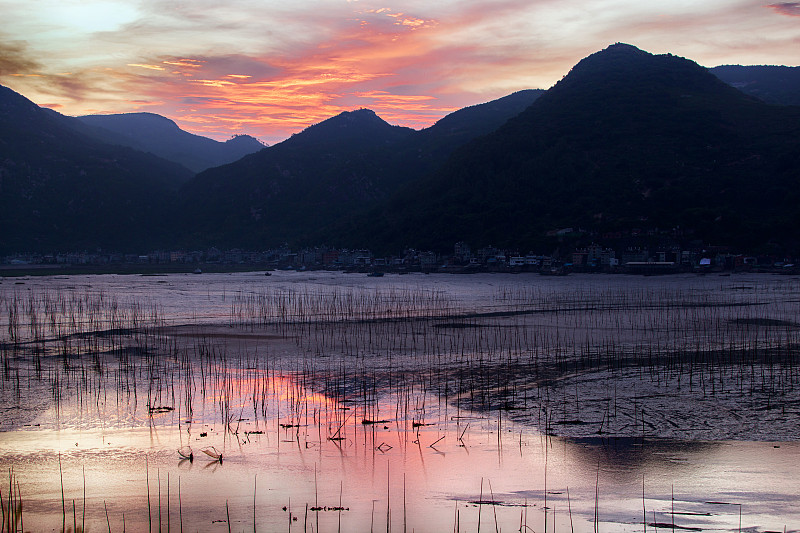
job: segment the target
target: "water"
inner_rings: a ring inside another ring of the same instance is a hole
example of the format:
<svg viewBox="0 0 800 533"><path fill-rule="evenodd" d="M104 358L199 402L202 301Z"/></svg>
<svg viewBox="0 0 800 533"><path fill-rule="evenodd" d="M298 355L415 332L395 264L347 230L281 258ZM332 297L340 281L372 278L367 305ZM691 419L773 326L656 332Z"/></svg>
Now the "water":
<svg viewBox="0 0 800 533"><path fill-rule="evenodd" d="M260 274L137 276L81 276L1 280L2 335L9 337L9 301L36 295L78 295L72 301L99 302L90 329L88 314L75 313L81 334L65 341L50 333L69 329L38 314L39 329L30 327L30 313L19 312L16 351L6 343L1 393L3 410L0 456L7 500L10 472L22 495L25 530L61 530L85 523L87 530L168 528L211 531L377 531L576 530L635 531L671 526L718 530L782 531L800 527L797 375L793 357L800 286L794 278L767 276L633 278L612 276L543 277L522 275L414 275L373 278L353 274L276 272L268 278ZM294 306L282 323L254 324L253 308L264 310L267 292L273 302L287 302L274 295L304 295L302 317ZM137 335L128 330L134 301L141 325L157 315L156 325ZM355 295L355 307L319 304ZM223 454L221 463L200 452L211 445ZM176 450L190 445L194 461L181 460ZM117 333L91 336L89 330L114 327ZM51 314L70 315L66 306Z"/></svg>

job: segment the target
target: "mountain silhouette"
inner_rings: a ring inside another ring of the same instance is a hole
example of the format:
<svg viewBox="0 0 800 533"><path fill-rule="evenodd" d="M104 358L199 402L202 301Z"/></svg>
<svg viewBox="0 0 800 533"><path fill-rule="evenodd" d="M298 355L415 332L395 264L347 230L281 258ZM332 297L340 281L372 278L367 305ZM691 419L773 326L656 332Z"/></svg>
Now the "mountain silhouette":
<svg viewBox="0 0 800 533"><path fill-rule="evenodd" d="M236 136L225 142L221 142L184 131L173 121L160 115L151 113L126 113L106 115L88 115L77 117L83 124L95 127L81 131L101 141L126 146L145 152L148 152L168 160L178 163L195 172L199 172L208 168L230 163L261 149L265 146L254 138L247 135Z"/></svg>
<svg viewBox="0 0 800 533"><path fill-rule="evenodd" d="M765 102L780 105L800 105L800 67L758 65L758 66L724 65L712 68L710 72L725 82L745 93L759 98Z"/></svg>
<svg viewBox="0 0 800 533"><path fill-rule="evenodd" d="M363 109L342 113L312 126L282 142L231 164L202 172L182 189L183 220L187 222L185 233L193 235L189 243L235 243L239 245L280 244L287 241L311 243L329 236L329 229L376 205L407 183L438 167L455 148L472 139L495 129L535 100L540 91L524 91L496 101L457 111L422 131L390 125L371 110Z"/></svg>
<svg viewBox="0 0 800 533"><path fill-rule="evenodd" d="M345 112L310 127L278 144L257 150L253 139L241 136L222 144L183 132L169 119L149 114L73 118L43 109L9 89L0 87L0 251L76 249L82 248L149 249L161 246L188 247L213 245L259 249L285 243L370 247L379 252L393 252L406 246L447 251L456 241L546 252L553 249L552 229L572 227L593 240L607 235L664 234L688 242L730 246L741 251L800 253L800 107L765 102L766 94L744 94L724 70L712 72L687 59L668 54L655 55L620 42L583 59L549 91L525 91L456 111L421 131L392 125L367 108ZM156 148L176 152L203 144L208 156L225 147L229 158L252 150L238 160L193 175L183 166L156 156ZM758 68L737 79L755 79L766 71ZM790 87L770 74L770 87Z"/></svg>
<svg viewBox="0 0 800 533"><path fill-rule="evenodd" d="M414 242L417 246L444 249L456 241L536 248L547 246L546 231L562 227L575 227L600 234L613 231L682 229L685 234L710 242L752 248L769 241L797 247L798 198L800 174L800 108L770 106L738 92L692 61L670 55L653 55L629 45L617 44L583 59L558 83L522 113L495 132L456 151L444 167L431 178L415 182L344 230L355 241L388 248ZM369 231L360 231L369 220Z"/></svg>
<svg viewBox="0 0 800 533"><path fill-rule="evenodd" d="M168 213L175 202L175 190L191 177L191 173L181 166L157 157L127 148L100 143L76 131L70 122L76 120L42 108L8 88L0 86L0 251L72 250L100 246L121 250L158 242L165 234L164 228L170 225Z"/></svg>

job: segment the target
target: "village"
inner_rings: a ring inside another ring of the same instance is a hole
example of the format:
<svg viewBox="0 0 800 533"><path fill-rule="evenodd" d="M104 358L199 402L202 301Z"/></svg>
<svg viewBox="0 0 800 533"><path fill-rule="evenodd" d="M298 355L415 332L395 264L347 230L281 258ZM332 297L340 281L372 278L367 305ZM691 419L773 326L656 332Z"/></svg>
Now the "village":
<svg viewBox="0 0 800 533"><path fill-rule="evenodd" d="M695 272L766 272L796 274L800 272L793 258L776 255L746 255L723 248L701 247L682 249L676 246L646 247L630 247L620 250L593 243L585 247L576 247L549 255L543 255L487 246L473 250L463 241L454 244L451 255L408 248L396 255L378 256L368 249L343 249L321 246L293 250L287 246L261 251L236 249L222 250L216 247L192 251L154 251L144 254L127 254L103 251L48 254L21 253L4 256L0 262L0 275L31 273L57 273L61 271L94 273L179 272L211 272L253 270L335 270L380 274L417 272L462 274L485 272L538 273L544 275L566 275L572 273L611 273L649 275Z"/></svg>

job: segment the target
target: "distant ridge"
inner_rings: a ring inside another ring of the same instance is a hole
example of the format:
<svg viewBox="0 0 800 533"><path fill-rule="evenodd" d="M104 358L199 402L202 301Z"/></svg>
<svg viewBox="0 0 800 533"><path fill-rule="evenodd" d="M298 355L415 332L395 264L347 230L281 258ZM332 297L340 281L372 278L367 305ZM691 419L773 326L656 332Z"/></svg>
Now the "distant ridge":
<svg viewBox="0 0 800 533"><path fill-rule="evenodd" d="M10 89L0 86L0 252L54 250L105 247L121 250L166 242L172 225L169 216L178 186L190 178L191 173L178 164L128 148L101 143L75 130L74 119L40 107Z"/></svg>
<svg viewBox="0 0 800 533"><path fill-rule="evenodd" d="M194 172L199 172L208 168L230 163L265 147L262 143L248 135L237 136L225 142L221 142L184 131L172 120L157 114L149 113L126 113L106 115L88 115L77 117L82 123L101 129L84 130L85 133L101 141L114 143L157 155L165 159L181 164ZM114 136L108 136L106 132L112 132Z"/></svg>
<svg viewBox="0 0 800 533"><path fill-rule="evenodd" d="M770 66L766 65L756 66L725 65L709 69L711 73L727 83L745 93L756 97L768 103L783 105L800 105L800 67L778 66Z"/></svg>

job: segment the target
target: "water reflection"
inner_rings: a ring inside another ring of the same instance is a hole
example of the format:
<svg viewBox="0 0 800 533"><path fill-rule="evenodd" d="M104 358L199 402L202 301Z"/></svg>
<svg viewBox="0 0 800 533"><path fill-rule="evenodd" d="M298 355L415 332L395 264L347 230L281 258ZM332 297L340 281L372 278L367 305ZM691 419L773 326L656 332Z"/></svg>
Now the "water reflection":
<svg viewBox="0 0 800 533"><path fill-rule="evenodd" d="M389 415L403 399L386 397L378 410L388 417L376 424L364 424L364 408L301 388L299 376L277 375L257 379L238 368L225 382L228 408L219 408L224 396L214 387L202 402L196 401L191 422L174 410L146 416L147 407L140 404L128 427L96 421L48 428L53 411L40 414L38 425L3 433L2 463L12 468L26 495L26 521L33 529L58 528L61 521L60 464L67 499L82 507L85 471L87 523L96 530L104 526L106 505L113 525L140 529L159 523L154 509L161 505L161 524L176 523L182 515L185 527L204 530L224 526L229 512L233 527L252 528L254 509L257 526L270 530L292 526L315 531L385 529L388 515L391 527L420 531L475 530L480 519L484 527L518 527L520 521L535 529L575 527L579 531L593 527L596 500L600 522L606 530L627 531L641 526L643 482L645 491L644 507L650 523L671 524L674 505L676 523L685 527L733 529L738 524L738 505L742 506L745 526L776 529L800 519L793 502L800 489L794 473L800 450L794 443L771 444L742 442L704 443L626 439L563 439L542 435L532 429L489 416L445 416L428 412L427 425L414 425L414 417ZM244 410L266 378L269 384L267 416L245 415ZM225 454L222 463L197 452L212 445ZM190 445L196 457L191 462L181 458L177 450ZM218 421L220 411L242 415L224 424ZM77 403L61 406L61 414L80 408ZM146 515L149 482L151 515ZM779 493L766 488L780 486Z"/></svg>

